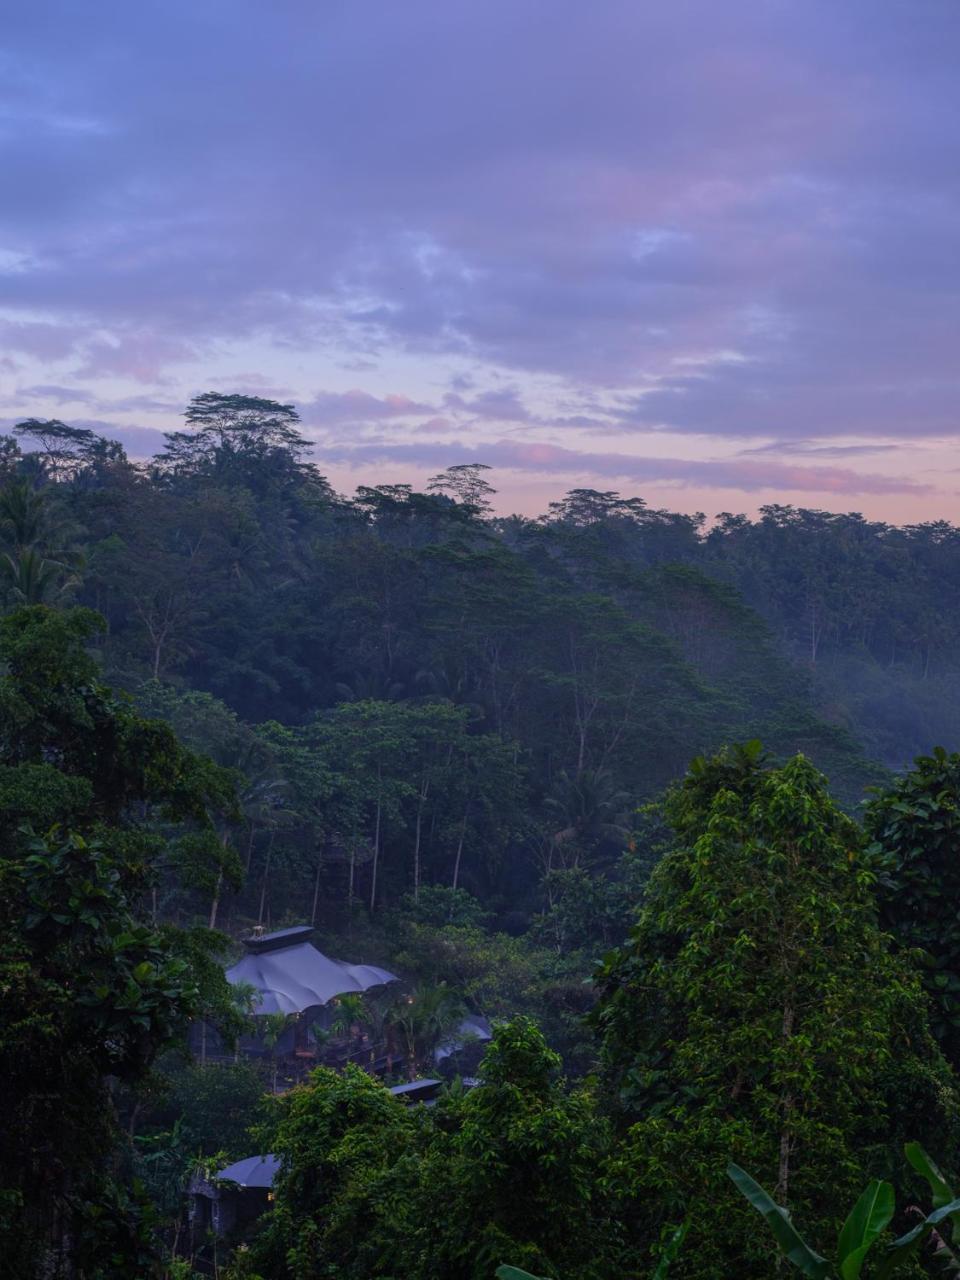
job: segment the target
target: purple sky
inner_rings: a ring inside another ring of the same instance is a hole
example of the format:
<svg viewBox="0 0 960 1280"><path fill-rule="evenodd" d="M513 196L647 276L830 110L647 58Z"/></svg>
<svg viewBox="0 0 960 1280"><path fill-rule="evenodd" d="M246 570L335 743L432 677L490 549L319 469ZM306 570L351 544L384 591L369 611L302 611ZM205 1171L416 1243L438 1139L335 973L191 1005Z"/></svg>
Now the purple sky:
<svg viewBox="0 0 960 1280"><path fill-rule="evenodd" d="M0 423L31 415L95 425L147 453L196 391L241 389L295 401L335 485L422 479L452 462L489 462L505 509L537 510L575 484L619 489L680 510L753 510L769 500L850 509L898 521L960 516L960 4L955 0L227 0L45 0L8 6L0 32Z"/></svg>

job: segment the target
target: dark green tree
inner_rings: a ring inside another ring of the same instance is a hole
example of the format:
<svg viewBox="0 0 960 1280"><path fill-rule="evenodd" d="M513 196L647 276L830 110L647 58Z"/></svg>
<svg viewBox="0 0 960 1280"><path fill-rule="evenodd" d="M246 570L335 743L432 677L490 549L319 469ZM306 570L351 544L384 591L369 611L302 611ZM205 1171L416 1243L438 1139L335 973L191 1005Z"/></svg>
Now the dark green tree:
<svg viewBox="0 0 960 1280"><path fill-rule="evenodd" d="M17 424L13 429L14 435L19 438L36 440L40 446L36 453L47 476L55 482L75 480L87 469L125 460L125 454L120 443L102 438L88 428L73 427L56 419L44 420L31 418Z"/></svg>
<svg viewBox="0 0 960 1280"><path fill-rule="evenodd" d="M230 805L230 778L210 763L182 749L167 726L143 719L102 685L86 646L102 625L88 610L60 613L38 606L16 611L0 621L0 933L0 1077L4 1084L5 1119L0 1131L0 1242L6 1273L20 1280L37 1275L117 1277L142 1274L149 1222L124 1188L112 1092L118 1085L135 1086L161 1050L184 1037L191 1016L217 1018L229 1009L227 988L218 962L219 936L149 924L148 897L163 846L150 817L202 831L211 825L210 811Z"/></svg>
<svg viewBox="0 0 960 1280"><path fill-rule="evenodd" d="M410 1200L413 1187L395 1176L412 1146L414 1124L409 1113L381 1083L351 1064L341 1072L321 1067L313 1072L307 1085L274 1101L274 1114L262 1130L261 1145L279 1156L282 1169L275 1183L276 1207L257 1252L260 1268L276 1280L314 1280L335 1275L355 1279L393 1274L401 1239L385 1240L405 1195Z"/></svg>
<svg viewBox="0 0 960 1280"><path fill-rule="evenodd" d="M61 598L77 584L79 571L85 560L75 546L76 532L56 509L55 500L49 490L39 489L24 479L9 481L0 491L0 598L14 606L45 603Z"/></svg>
<svg viewBox="0 0 960 1280"><path fill-rule="evenodd" d="M166 446L156 460L161 474L183 481L201 478L229 484L242 484L263 495L275 487L318 480L312 465L305 461L311 445L298 428L299 415L293 405L248 395L207 392L193 398L184 414L188 430L166 433Z"/></svg>
<svg viewBox="0 0 960 1280"><path fill-rule="evenodd" d="M423 1280L485 1280L504 1258L561 1280L583 1280L608 1275L619 1246L617 1225L607 1217L599 1176L607 1134L588 1093L568 1092L559 1075L560 1062L533 1021L521 1016L497 1028L479 1069L482 1086L466 1095L455 1111L455 1128L449 1140L439 1136L424 1162L421 1193Z"/></svg>
<svg viewBox="0 0 960 1280"><path fill-rule="evenodd" d="M960 916L955 907L960 889L960 755L937 747L930 756L923 756L888 789L875 796L866 809L864 823L878 871L881 921L903 948L919 951L923 981L933 1010L932 1029L950 1063L960 1069Z"/></svg>
<svg viewBox="0 0 960 1280"><path fill-rule="evenodd" d="M266 1126L260 1139L282 1158L275 1213L258 1251L261 1270L272 1277L304 1280L335 1275L350 1280L403 1276L412 1280L487 1280L505 1256L563 1280L590 1280L608 1275L618 1247L616 1232L603 1222L603 1201L599 1180L606 1130L587 1094L568 1093L559 1077L559 1061L531 1020L520 1018L498 1029L481 1066L482 1088L448 1097L431 1112L419 1107L409 1112L378 1083L351 1066L341 1074L320 1068L307 1085L277 1102L275 1127Z"/></svg>
<svg viewBox="0 0 960 1280"><path fill-rule="evenodd" d="M898 1138L917 1137L949 1155L958 1102L952 1076L927 1030L925 1002L914 970L895 956L876 920L873 872L858 829L832 802L822 776L802 757L771 768L755 743L695 764L664 805L676 843L653 873L641 915L627 946L609 956L598 977L602 995L594 1018L603 1038L605 1073L624 1143L609 1176L625 1195L624 1210L642 1246L652 1247L661 1228L697 1205L681 1274L707 1279L737 1259L740 1276L768 1276L766 1253L741 1231L724 1174L727 1160L747 1161L773 1186L777 1201L801 1212L821 1240L835 1236L838 1212L869 1175L894 1176Z"/></svg>

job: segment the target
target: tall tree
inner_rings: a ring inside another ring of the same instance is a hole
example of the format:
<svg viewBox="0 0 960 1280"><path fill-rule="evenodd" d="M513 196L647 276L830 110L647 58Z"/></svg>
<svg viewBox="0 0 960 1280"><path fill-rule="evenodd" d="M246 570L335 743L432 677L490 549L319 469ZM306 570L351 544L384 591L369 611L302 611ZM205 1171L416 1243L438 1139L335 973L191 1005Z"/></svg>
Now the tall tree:
<svg viewBox="0 0 960 1280"><path fill-rule="evenodd" d="M12 429L16 438L37 440L40 446L37 454L48 477L55 482L75 480L85 468L125 460L125 453L118 442L106 440L87 428L72 427L56 419L42 420L32 418L19 423Z"/></svg>
<svg viewBox="0 0 960 1280"><path fill-rule="evenodd" d="M757 743L709 760L698 760L664 806L677 841L653 874L640 918L627 945L608 959L599 975L601 1000L594 1018L603 1036L604 1068L626 1144L612 1175L626 1195L624 1211L646 1245L687 1206L697 1205L684 1267L690 1277L715 1277L736 1256L741 1276L759 1280L770 1273L764 1249L742 1239L724 1173L728 1159L750 1163L776 1191L775 1199L802 1213L824 1243L839 1226L838 1213L868 1174L898 1177L898 1138L917 1137L949 1155L958 1111L954 1082L929 1033L918 979L910 966L895 957L876 920L872 873L858 828L834 806L821 775L801 756L778 768L765 765Z"/></svg>
<svg viewBox="0 0 960 1280"><path fill-rule="evenodd" d="M257 396L208 392L193 397L184 414L188 430L166 433L166 445L155 461L160 475L173 480L241 484L263 497L279 489L308 484L327 496L331 491L307 459L311 445L299 429L299 415L294 406Z"/></svg>
<svg viewBox="0 0 960 1280"><path fill-rule="evenodd" d="M151 925L147 905L163 842L146 818L154 811L167 822L209 830L211 810L230 806L230 779L212 764L182 749L167 726L143 719L102 685L85 646L101 624L88 610L61 613L35 606L15 611L0 622L0 872L0 1076L4 1084L5 1121L0 1130L0 1242L6 1274L21 1280L41 1274L57 1278L91 1274L111 1279L144 1273L149 1243L137 1223L143 1212L125 1192L120 1174L111 1082L133 1083L141 1079L160 1050L185 1035L188 1018L201 1014L216 1019L229 1009L228 991L217 961L220 941L216 935Z"/></svg>
<svg viewBox="0 0 960 1280"><path fill-rule="evenodd" d="M428 492L446 494L470 509L475 515L488 514L492 508L492 499L496 492L482 474L492 468L482 463L465 463L450 466L443 472L432 477L428 483Z"/></svg>

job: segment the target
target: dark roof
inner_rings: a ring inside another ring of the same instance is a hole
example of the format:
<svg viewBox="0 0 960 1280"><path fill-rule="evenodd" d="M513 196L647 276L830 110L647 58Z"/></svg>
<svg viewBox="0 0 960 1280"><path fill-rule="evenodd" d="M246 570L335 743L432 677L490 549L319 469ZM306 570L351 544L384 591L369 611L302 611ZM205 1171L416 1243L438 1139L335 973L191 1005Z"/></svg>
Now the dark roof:
<svg viewBox="0 0 960 1280"><path fill-rule="evenodd" d="M418 1101L422 1098L432 1098L439 1090L443 1083L440 1079L427 1078L396 1086L390 1087L390 1093L404 1101Z"/></svg>
<svg viewBox="0 0 960 1280"><path fill-rule="evenodd" d="M254 935L244 940L244 945L248 951L255 954L279 949L299 943L311 941L314 929L308 925L296 926L266 934Z"/></svg>
<svg viewBox="0 0 960 1280"><path fill-rule="evenodd" d="M279 1159L273 1154L250 1157L234 1163L219 1171L216 1176L220 1180L230 1181L247 1188L271 1188L279 1168Z"/></svg>

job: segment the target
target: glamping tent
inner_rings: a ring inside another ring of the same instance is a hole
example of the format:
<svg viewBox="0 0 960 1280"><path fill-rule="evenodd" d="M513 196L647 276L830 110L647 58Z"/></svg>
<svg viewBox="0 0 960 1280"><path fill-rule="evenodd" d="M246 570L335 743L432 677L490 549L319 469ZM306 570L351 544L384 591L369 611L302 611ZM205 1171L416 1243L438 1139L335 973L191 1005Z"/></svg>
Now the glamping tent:
<svg viewBox="0 0 960 1280"><path fill-rule="evenodd" d="M357 993L398 980L395 975L373 965L349 964L328 958L314 946L311 940L313 931L309 926L298 926L267 934L256 935L245 941L245 955L227 971L226 978L232 984L246 983L255 988L258 995L254 1014L299 1014L308 1009L327 1005L339 995Z"/></svg>

